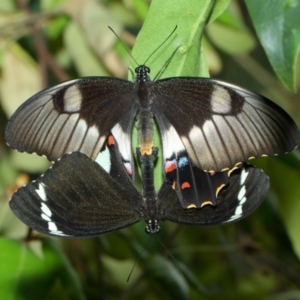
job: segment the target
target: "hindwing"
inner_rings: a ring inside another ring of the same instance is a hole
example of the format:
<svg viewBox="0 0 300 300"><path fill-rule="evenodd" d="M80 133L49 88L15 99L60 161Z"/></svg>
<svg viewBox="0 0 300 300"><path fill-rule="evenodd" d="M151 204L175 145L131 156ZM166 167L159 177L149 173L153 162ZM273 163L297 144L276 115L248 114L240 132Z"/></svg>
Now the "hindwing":
<svg viewBox="0 0 300 300"><path fill-rule="evenodd" d="M205 226L220 225L237 221L251 214L262 202L266 196L269 188L269 178L265 175L263 171L245 163L242 167L232 172L230 177L229 184L218 194L216 206L206 205L200 209L195 208L183 209L178 201L174 201L176 194L169 184L164 183L158 195L160 210L160 219L188 225Z"/></svg>
<svg viewBox="0 0 300 300"><path fill-rule="evenodd" d="M19 219L33 229L45 234L57 236L72 237L85 237L98 235L123 228L143 219L144 215L142 197L132 183L130 176L126 173L113 136L110 135L101 153L108 152L99 160L101 166L82 153L76 152L65 155L60 159L38 179L21 188L14 193L10 202L10 208ZM107 159L103 169L104 156Z"/></svg>

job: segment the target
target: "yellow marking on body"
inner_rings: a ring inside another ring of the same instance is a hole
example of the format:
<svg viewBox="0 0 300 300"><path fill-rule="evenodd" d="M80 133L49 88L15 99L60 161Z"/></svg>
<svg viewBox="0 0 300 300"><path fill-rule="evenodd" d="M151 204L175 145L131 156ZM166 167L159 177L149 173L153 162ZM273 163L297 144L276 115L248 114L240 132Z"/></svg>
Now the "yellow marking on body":
<svg viewBox="0 0 300 300"><path fill-rule="evenodd" d="M187 209L194 208L196 208L196 205L194 204L189 204L187 207Z"/></svg>
<svg viewBox="0 0 300 300"><path fill-rule="evenodd" d="M235 164L235 167L240 167L242 164L242 162L239 162Z"/></svg>
<svg viewBox="0 0 300 300"><path fill-rule="evenodd" d="M250 159L255 159L255 157L253 156L251 156L247 159L252 160Z"/></svg>
<svg viewBox="0 0 300 300"><path fill-rule="evenodd" d="M204 201L201 205L201 208L207 205L212 205L212 202L209 200Z"/></svg>
<svg viewBox="0 0 300 300"><path fill-rule="evenodd" d="M172 187L175 191L176 184L175 180L172 184Z"/></svg>
<svg viewBox="0 0 300 300"><path fill-rule="evenodd" d="M263 154L260 156L264 157L268 157L268 155L267 154Z"/></svg>
<svg viewBox="0 0 300 300"><path fill-rule="evenodd" d="M148 141L150 142L143 142L138 145L140 149L141 153L141 155L151 155L153 152L153 145L154 147L153 141Z"/></svg>
<svg viewBox="0 0 300 300"><path fill-rule="evenodd" d="M225 185L226 184L222 184L217 188L216 193L216 197L217 197L219 193Z"/></svg>
<svg viewBox="0 0 300 300"><path fill-rule="evenodd" d="M151 155L152 153L152 148L150 149L151 148L146 149L140 148L141 150L141 155Z"/></svg>

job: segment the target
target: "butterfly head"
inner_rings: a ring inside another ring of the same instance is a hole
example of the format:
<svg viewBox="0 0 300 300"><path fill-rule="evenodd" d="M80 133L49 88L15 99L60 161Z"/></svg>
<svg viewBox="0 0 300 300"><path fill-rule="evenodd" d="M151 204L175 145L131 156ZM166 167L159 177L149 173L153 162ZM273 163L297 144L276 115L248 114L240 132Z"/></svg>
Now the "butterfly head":
<svg viewBox="0 0 300 300"><path fill-rule="evenodd" d="M148 220L147 223L145 230L147 234L152 234L150 235L156 234L160 232L160 226L158 224L157 220Z"/></svg>
<svg viewBox="0 0 300 300"><path fill-rule="evenodd" d="M137 83L138 82L144 82L149 81L149 78L150 68L148 68L148 67L144 65L142 65L138 66L135 70Z"/></svg>

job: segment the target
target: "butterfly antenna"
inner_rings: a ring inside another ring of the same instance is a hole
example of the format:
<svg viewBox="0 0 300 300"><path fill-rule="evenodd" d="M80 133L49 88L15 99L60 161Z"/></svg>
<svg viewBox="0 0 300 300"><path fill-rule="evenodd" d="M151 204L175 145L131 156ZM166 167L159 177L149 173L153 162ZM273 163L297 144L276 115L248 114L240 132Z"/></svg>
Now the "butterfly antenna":
<svg viewBox="0 0 300 300"><path fill-rule="evenodd" d="M160 76L167 67L172 59L179 48L181 46L178 46L173 52L171 55L164 64L160 70L153 79L153 81L157 81L155 80L160 77Z"/></svg>
<svg viewBox="0 0 300 300"><path fill-rule="evenodd" d="M177 24L175 27L166 39L157 47L147 59L144 63L144 65L146 64L149 59L153 56L153 54L157 52L157 50L159 50L165 43L173 34L176 30L177 28Z"/></svg>
<svg viewBox="0 0 300 300"><path fill-rule="evenodd" d="M127 48L123 42L114 30L109 26L108 27L113 33L122 45L126 50L130 56L136 64L137 66L139 65L132 55L128 48Z"/></svg>
<svg viewBox="0 0 300 300"><path fill-rule="evenodd" d="M183 275L184 275L184 273L182 269L179 265L177 261L171 253L165 246L158 237L156 237L158 241L165 250L169 255L172 259L177 268L178 268Z"/></svg>
<svg viewBox="0 0 300 300"><path fill-rule="evenodd" d="M152 236L151 234L146 244L140 253L133 266L128 276L127 281L128 283L130 279L130 278L137 263L140 259L150 241L152 237Z"/></svg>

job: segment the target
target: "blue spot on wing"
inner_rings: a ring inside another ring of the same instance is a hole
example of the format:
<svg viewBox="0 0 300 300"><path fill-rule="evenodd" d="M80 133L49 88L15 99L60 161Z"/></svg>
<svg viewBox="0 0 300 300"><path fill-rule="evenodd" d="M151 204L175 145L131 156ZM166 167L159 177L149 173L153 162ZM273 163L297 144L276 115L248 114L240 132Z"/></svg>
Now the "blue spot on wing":
<svg viewBox="0 0 300 300"><path fill-rule="evenodd" d="M185 167L188 163L188 159L185 155L184 157L181 157L178 161L178 167L181 168Z"/></svg>

